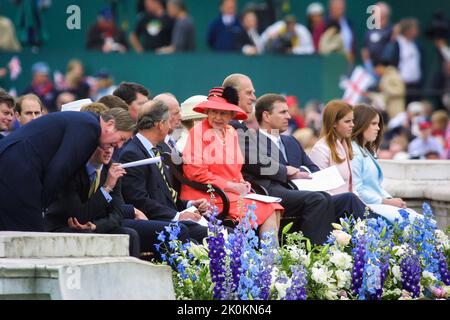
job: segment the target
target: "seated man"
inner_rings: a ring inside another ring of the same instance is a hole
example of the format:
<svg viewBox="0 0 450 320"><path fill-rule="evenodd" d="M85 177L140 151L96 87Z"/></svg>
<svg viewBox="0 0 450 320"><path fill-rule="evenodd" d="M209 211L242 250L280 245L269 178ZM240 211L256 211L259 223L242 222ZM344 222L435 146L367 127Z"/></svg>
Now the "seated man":
<svg viewBox="0 0 450 320"><path fill-rule="evenodd" d="M290 116L285 98L281 95L267 94L257 100L255 113L260 129L253 135L249 129L246 135L249 140L245 144L245 164L243 168L244 176L247 180L263 186L268 190L269 195L283 198L281 204L285 209L285 216L298 217L301 231L314 243L320 244L324 242L332 228L331 223L335 222L346 214L353 214L355 218L362 217L365 211L365 206L354 193L347 193L331 196L325 192L317 192L294 190L288 187L289 181L295 179L308 179L311 172L320 170L309 158L294 137L279 134L287 130Z"/></svg>
<svg viewBox="0 0 450 320"><path fill-rule="evenodd" d="M158 243L157 232L163 231L168 222L160 221L149 221L143 213L132 206L124 204L121 194L120 178L127 172L117 164L110 164L114 148L110 147L106 149L97 148L84 168L77 173L71 181L61 191L57 199L49 208L45 216L46 230L54 232L88 232L118 234L128 234L130 238L130 255L139 257L140 251L156 253L153 245ZM181 226L180 240L185 240L187 235L187 229Z"/></svg>
<svg viewBox="0 0 450 320"><path fill-rule="evenodd" d="M133 205L144 213L150 220L181 221L189 230L189 238L201 242L207 234L207 228L196 223L201 217L199 212L179 212L187 207L194 206L201 212L206 211L208 204L207 199L200 199L192 201L181 201L170 182L170 177L164 165L160 161L159 163L128 168L127 173L123 178L123 187L122 192L125 202ZM169 108L161 101L151 101L144 104L138 117L138 133L123 150L120 156L120 162L125 163L160 156L160 151L155 147L162 142L168 133L170 127L169 122Z"/></svg>

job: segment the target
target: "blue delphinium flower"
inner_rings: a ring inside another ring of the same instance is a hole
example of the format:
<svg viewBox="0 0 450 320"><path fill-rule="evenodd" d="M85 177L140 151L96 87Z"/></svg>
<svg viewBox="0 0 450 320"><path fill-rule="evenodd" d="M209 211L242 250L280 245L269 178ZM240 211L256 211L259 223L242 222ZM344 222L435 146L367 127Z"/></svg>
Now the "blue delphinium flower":
<svg viewBox="0 0 450 320"><path fill-rule="evenodd" d="M409 253L400 261L400 266L402 285L403 289L411 293L413 298L419 297L420 293L420 289L421 269L419 257L415 254Z"/></svg>
<svg viewBox="0 0 450 320"><path fill-rule="evenodd" d="M218 213L217 208L212 208L212 212L209 216L209 233L207 240L209 250L208 255L210 259L210 273L212 281L214 284L213 295L214 299L225 299L226 295L224 292L225 288L226 274L226 258L225 243L223 227L220 226L216 217Z"/></svg>
<svg viewBox="0 0 450 320"><path fill-rule="evenodd" d="M424 270L434 274L437 280L441 280L439 269L439 254L436 248L437 244L435 236L436 224L433 218L433 214L430 207L427 203L423 203L423 218L415 218L411 226L411 233L410 244L413 249L418 252L423 264Z"/></svg>
<svg viewBox="0 0 450 320"><path fill-rule="evenodd" d="M234 232L229 235L227 245L228 250L231 252L230 257L231 286L230 290L233 296L238 288L240 279L242 273L241 262L241 258L244 247L244 243L246 240L246 233L244 229L244 225L241 223L235 228ZM234 298L236 297L229 297Z"/></svg>
<svg viewBox="0 0 450 320"><path fill-rule="evenodd" d="M367 230L365 236L365 254L364 258L365 262L362 283L358 293L358 299L381 299L384 283L388 269L389 253L392 246L392 230L387 224L385 220L381 218L367 220Z"/></svg>
<svg viewBox="0 0 450 320"><path fill-rule="evenodd" d="M441 251L439 254L439 270L442 282L444 282L445 285L450 285L450 274L448 268L447 261L445 256Z"/></svg>
<svg viewBox="0 0 450 320"><path fill-rule="evenodd" d="M270 233L265 233L261 242L261 253L262 263L260 267L260 273L259 278L261 291L260 294L260 299L265 300L269 299L270 292L270 288L272 277L272 273L273 267L275 263L276 258L275 249L277 246L275 237L277 236L272 232Z"/></svg>
<svg viewBox="0 0 450 320"><path fill-rule="evenodd" d="M306 300L306 289L307 281L305 267L302 265L295 265L290 268L292 272L291 282L291 286L286 290L286 295L283 300Z"/></svg>
<svg viewBox="0 0 450 320"><path fill-rule="evenodd" d="M256 226L256 217L254 213L256 206L255 204L249 205L245 216L241 223L245 232L245 238L241 258L241 267L242 271L237 292L239 298L243 300L252 299L259 299L261 290L259 286L261 282L259 279L261 262L261 258L257 250L259 241L252 226Z"/></svg>
<svg viewBox="0 0 450 320"><path fill-rule="evenodd" d="M358 236L358 237L354 235L351 240L356 244L352 251L354 262L352 270L352 292L355 297L359 292L362 285L365 263L365 252L366 254L365 238L362 236Z"/></svg>

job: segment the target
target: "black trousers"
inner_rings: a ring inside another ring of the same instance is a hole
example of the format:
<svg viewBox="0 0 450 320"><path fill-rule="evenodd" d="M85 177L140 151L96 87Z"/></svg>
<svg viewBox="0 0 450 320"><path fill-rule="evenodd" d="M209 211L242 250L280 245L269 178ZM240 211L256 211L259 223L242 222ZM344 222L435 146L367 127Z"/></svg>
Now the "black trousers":
<svg viewBox="0 0 450 320"><path fill-rule="evenodd" d="M344 218L345 216L352 215L355 219L359 218L364 219L365 217L364 215L366 211L366 207L364 203L354 193L349 192L331 196L334 206L334 210L337 223L340 218ZM367 218L371 218L375 217L374 213L367 208L368 215Z"/></svg>
<svg viewBox="0 0 450 320"><path fill-rule="evenodd" d="M284 216L296 218L292 231L302 231L305 236L310 239L313 244L321 244L325 242L332 229L331 223L335 222L335 216L333 204L329 194L321 192L316 192L293 190L288 189L280 185L274 185L269 190L269 195L282 198L281 204L285 209Z"/></svg>
<svg viewBox="0 0 450 320"><path fill-rule="evenodd" d="M283 198L281 204L285 209L285 216L288 217L296 218L292 231L300 231L315 244L322 244L326 241L328 236L333 229L331 223L337 222L347 215L352 215L356 218L364 218L365 206L363 202L354 194L350 192L332 196L325 192L316 192L296 190L290 190L280 185L270 188L269 193L272 196ZM369 212L369 217L373 217L373 213Z"/></svg>

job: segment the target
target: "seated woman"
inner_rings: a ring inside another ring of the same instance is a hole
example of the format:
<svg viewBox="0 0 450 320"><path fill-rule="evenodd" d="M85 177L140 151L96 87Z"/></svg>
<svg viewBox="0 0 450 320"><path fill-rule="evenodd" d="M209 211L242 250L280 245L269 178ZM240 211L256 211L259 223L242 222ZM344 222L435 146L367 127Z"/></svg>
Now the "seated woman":
<svg viewBox="0 0 450 320"><path fill-rule="evenodd" d="M388 220L392 222L397 218L401 220L401 216L398 211L403 208L407 210L411 218L415 218L418 215L411 209L407 209L406 202L399 198L394 198L386 191L382 188L383 174L380 166L376 158L376 153L381 143L383 127L382 115L373 107L361 104L354 107L354 125L352 137L353 158L352 163L353 185L354 190L357 191L362 201L368 205L374 212L384 217Z"/></svg>
<svg viewBox="0 0 450 320"><path fill-rule="evenodd" d="M190 131L183 155L183 170L186 178L197 182L214 184L225 191L230 201L230 207L229 214L232 219L239 220L245 216L247 205L256 202L255 214L257 218L256 222L259 228L260 237L266 232L273 232L277 236L280 222L280 215L284 209L278 203L266 203L242 198L242 204L240 199L251 190L250 182L244 181L241 171L244 160L238 141L237 131L228 124L232 118L242 120L247 118L247 114L238 107L238 96L236 90L230 87L218 87L210 90L208 100L197 105L193 110L207 115L206 119L194 126ZM192 197L204 197L209 195L182 184L180 195L180 199L192 199ZM220 208L223 204L217 200L216 205Z"/></svg>
<svg viewBox="0 0 450 320"><path fill-rule="evenodd" d="M352 183L352 176L351 161L353 157L351 142L351 137L353 126L353 107L344 101L332 100L326 106L323 112L323 125L320 140L314 146L311 151L310 158L321 170L335 165L344 180L345 184L338 188L327 191L333 195L348 192L353 192Z"/></svg>

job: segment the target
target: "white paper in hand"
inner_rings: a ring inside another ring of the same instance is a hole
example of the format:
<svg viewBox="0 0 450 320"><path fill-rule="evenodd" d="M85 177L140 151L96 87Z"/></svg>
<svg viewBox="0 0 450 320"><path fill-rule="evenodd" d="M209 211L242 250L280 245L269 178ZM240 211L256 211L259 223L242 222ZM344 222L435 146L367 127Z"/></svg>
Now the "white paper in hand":
<svg viewBox="0 0 450 320"><path fill-rule="evenodd" d="M208 222L202 215L201 218L197 221L190 219L188 219L188 221L192 221L199 224L200 225L205 226L203 227L208 227ZM191 212L193 213L199 210L194 206L192 206L182 211L183 212Z"/></svg>
<svg viewBox="0 0 450 320"><path fill-rule="evenodd" d="M345 184L345 182L336 167L337 166L331 166L331 167L315 172L311 174L312 179L296 179L292 180L299 190L310 191L327 191L335 189L340 187Z"/></svg>
<svg viewBox="0 0 450 320"><path fill-rule="evenodd" d="M124 168L136 167L137 166L145 165L157 163L161 161L161 157L152 157L154 158L150 158L136 161L123 164L121 164L121 167Z"/></svg>
<svg viewBox="0 0 450 320"><path fill-rule="evenodd" d="M249 199L255 200L267 203L277 203L282 201L282 199L277 197L273 197L269 196L256 194L255 193L251 193L244 196L244 198Z"/></svg>

